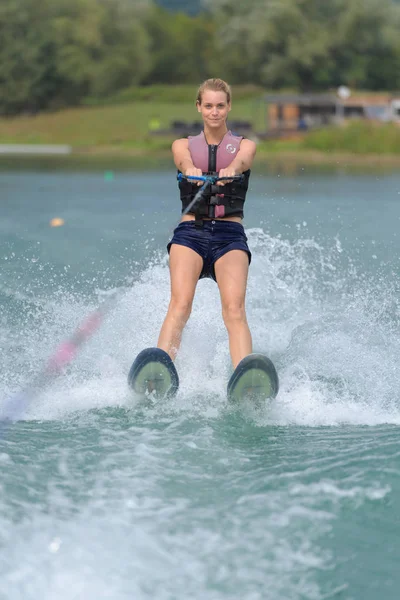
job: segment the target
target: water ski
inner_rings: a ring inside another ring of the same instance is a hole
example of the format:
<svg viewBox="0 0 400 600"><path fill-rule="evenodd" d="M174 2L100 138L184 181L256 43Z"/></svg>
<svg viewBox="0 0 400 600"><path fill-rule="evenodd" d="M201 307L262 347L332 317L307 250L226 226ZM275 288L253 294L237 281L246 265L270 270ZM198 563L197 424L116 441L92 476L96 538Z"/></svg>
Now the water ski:
<svg viewBox="0 0 400 600"><path fill-rule="evenodd" d="M248 398L258 400L271 400L276 397L279 387L279 382L277 372L273 363L269 358L261 354L252 353L240 361L229 380L227 388L228 399L233 402L238 402Z"/></svg>
<svg viewBox="0 0 400 600"><path fill-rule="evenodd" d="M157 348L146 348L138 354L130 369L128 377L128 384L137 394L144 397L152 394L157 400L169 396L174 396L178 390L179 386L179 377L173 362L167 353L161 349Z"/></svg>

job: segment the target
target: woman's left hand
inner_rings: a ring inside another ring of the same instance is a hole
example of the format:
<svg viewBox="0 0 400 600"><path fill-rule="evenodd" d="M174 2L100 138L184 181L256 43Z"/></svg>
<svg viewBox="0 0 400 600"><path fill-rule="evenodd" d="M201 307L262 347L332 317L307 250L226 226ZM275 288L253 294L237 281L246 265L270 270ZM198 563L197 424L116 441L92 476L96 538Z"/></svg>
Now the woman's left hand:
<svg viewBox="0 0 400 600"><path fill-rule="evenodd" d="M219 177L234 177L236 174L235 170L231 167L226 167L228 168L222 169L219 172ZM226 184L231 182L231 180L227 180L223 181L219 181L215 183L222 186Z"/></svg>

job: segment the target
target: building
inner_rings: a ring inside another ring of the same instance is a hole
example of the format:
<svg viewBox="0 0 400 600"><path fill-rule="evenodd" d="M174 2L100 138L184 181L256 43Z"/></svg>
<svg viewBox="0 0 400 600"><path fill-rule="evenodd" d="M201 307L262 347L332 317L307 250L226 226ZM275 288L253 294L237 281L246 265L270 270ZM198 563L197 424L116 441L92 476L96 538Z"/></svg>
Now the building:
<svg viewBox="0 0 400 600"><path fill-rule="evenodd" d="M352 95L345 99L340 98L335 94L273 94L264 97L264 101L267 105L266 115L267 119L267 134L277 134L297 132L339 123L346 119L363 118L384 121L392 120L400 122L400 99L388 94L358 94Z"/></svg>

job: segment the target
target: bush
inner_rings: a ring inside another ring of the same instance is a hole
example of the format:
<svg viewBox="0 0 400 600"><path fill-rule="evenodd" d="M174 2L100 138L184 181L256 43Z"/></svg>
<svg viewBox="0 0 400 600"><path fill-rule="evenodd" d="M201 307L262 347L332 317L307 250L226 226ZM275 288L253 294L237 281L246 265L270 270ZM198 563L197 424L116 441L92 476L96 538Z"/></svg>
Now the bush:
<svg viewBox="0 0 400 600"><path fill-rule="evenodd" d="M341 151L360 154L376 153L377 154L396 154L400 153L400 128L397 124L366 121L358 120L360 121L351 121L340 127L331 127L312 132L305 136L302 144L303 148L329 152Z"/></svg>

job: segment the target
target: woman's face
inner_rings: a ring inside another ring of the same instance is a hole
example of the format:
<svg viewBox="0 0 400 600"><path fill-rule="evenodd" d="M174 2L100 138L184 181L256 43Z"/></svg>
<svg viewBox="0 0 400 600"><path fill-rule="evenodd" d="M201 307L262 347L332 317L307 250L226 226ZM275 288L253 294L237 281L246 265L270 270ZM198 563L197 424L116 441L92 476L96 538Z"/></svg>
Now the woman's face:
<svg viewBox="0 0 400 600"><path fill-rule="evenodd" d="M227 102L227 96L225 92L219 91L205 90L202 95L202 99L201 104L197 103L198 112L201 113L204 123L211 128L218 128L226 121L228 114L231 109L231 104Z"/></svg>

